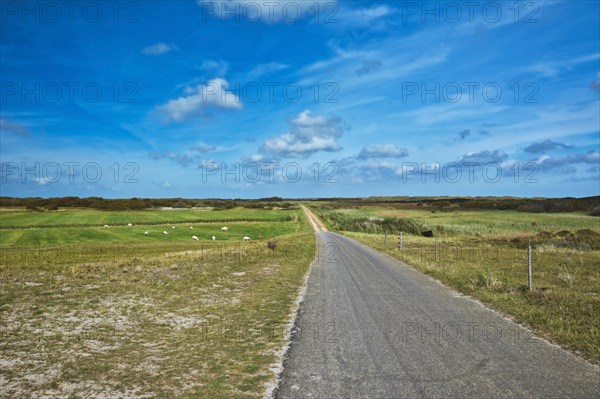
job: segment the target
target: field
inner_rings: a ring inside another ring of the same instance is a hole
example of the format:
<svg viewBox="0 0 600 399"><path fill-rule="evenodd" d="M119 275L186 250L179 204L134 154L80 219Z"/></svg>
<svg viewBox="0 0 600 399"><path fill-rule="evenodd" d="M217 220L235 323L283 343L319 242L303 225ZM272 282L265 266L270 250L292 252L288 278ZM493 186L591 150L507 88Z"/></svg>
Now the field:
<svg viewBox="0 0 600 399"><path fill-rule="evenodd" d="M314 235L301 209L269 209L108 211L72 208L49 211L29 211L19 208L0 208L0 382L3 396L14 398L46 397L239 398L261 397L273 376L273 367L285 342L285 332L294 301L315 251ZM600 314L600 224L598 218L581 213L531 213L514 211L443 209L439 207L360 206L313 202L309 204L331 230L341 232L402 260L460 292L473 296L534 330L538 334L597 363L600 362L600 328L597 321ZM532 244L533 290L527 288L528 243ZM398 249L399 231L403 232L402 252ZM421 231L432 230L433 238L422 237ZM269 241L277 244L273 250L266 246ZM225 224L229 232L220 231ZM250 235L251 242L241 240Z"/></svg>
<svg viewBox="0 0 600 399"><path fill-rule="evenodd" d="M600 362L600 327L597 320L600 316L600 222L598 218L581 213L533 213L495 210L471 211L431 208L421 210L396 208L388 206L366 206L332 207L327 204L312 203L312 208L326 223L331 230L341 232L403 261L462 293L467 294L484 302L530 328L536 333L595 362ZM532 247L532 291L528 289L527 261L529 242ZM429 230L433 232L434 238L423 237L420 233ZM401 252L399 248L399 231L403 231Z"/></svg>
<svg viewBox="0 0 600 399"><path fill-rule="evenodd" d="M203 211L195 210L110 212L87 210L32 212L0 210L2 254L0 261L0 383L3 395L12 398L57 397L111 397L166 398L179 397L242 398L261 397L273 376L271 368L284 344L284 333L294 301L315 251L313 233L300 210L253 210ZM277 243L273 250L266 247L269 239ZM226 233L219 230L224 223L231 229ZM244 243L241 238L247 235L253 239ZM191 241L192 234L198 236L200 241Z"/></svg>

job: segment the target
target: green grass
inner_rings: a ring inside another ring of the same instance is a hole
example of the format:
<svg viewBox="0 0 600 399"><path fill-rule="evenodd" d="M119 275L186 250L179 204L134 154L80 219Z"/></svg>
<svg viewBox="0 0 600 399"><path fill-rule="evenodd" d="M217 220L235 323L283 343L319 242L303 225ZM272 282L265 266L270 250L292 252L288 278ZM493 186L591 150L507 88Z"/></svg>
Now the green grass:
<svg viewBox="0 0 600 399"><path fill-rule="evenodd" d="M228 210L155 210L133 211L102 211L86 209L73 209L43 212L19 210L8 208L0 208L0 228L21 227L31 227L40 226L44 227L61 226L102 226L106 224L110 226L117 225L125 226L129 223L145 225L156 224L237 221L275 221L288 220L295 215L302 213L298 210L262 210L239 208Z"/></svg>
<svg viewBox="0 0 600 399"><path fill-rule="evenodd" d="M159 243L179 241L190 241L193 234L203 241L212 240L213 234L220 241L241 241L244 236L248 236L254 239L264 239L295 232L298 228L298 223L291 222L227 222L228 232L221 232L221 224L209 223L200 224L192 223L181 225L166 224L162 225L136 225L131 228L119 226L106 229L99 227L62 227L46 228L6 229L0 230L0 245L6 246L17 245L47 245L80 243L85 244L105 242L136 243L142 243L146 242ZM163 235L164 231L168 231L168 235ZM143 235L147 230L149 235Z"/></svg>
<svg viewBox="0 0 600 399"><path fill-rule="evenodd" d="M204 242L192 242L188 226L179 226L167 237L143 236L127 242L129 235L137 236L142 230L112 227L106 230L95 228L60 228L3 230L2 235L20 233L27 245L10 247L16 252L5 251L0 266L0 317L3 393L13 398L25 398L42 395L53 397L84 397L223 398L260 398L273 373L268 369L276 361L276 352L284 346L284 328L299 288L314 254L314 236L305 218L300 214L296 221L229 223L230 231L214 243L205 240L221 224L195 224L193 234L203 237ZM64 238L85 230L86 241L80 242ZM274 238L279 243L274 252L266 248L266 238ZM30 246L37 241L43 244L22 253L18 249ZM240 235L252 235L252 242L237 241ZM261 215L259 210L253 216L268 220L274 214ZM106 233L118 240L107 239Z"/></svg>
<svg viewBox="0 0 600 399"><path fill-rule="evenodd" d="M594 362L600 363L600 247L600 223L597 218L581 214L545 214L505 211L458 211L439 213L427 211L380 208L373 207L341 210L342 215L352 218L391 217L407 218L435 232L438 242L438 259L435 255L435 239L423 237L417 234L403 234L403 252L398 251L398 233L388 235L387 246L383 234L366 231L343 231L338 225L362 227L375 225L351 223L327 210L316 207L315 211L322 216L330 228L338 227L338 231L399 259L462 293L470 295L511 316L517 321L531 328L535 333L574 351ZM529 291L527 285L527 244L531 240L533 252L533 290Z"/></svg>
<svg viewBox="0 0 600 399"><path fill-rule="evenodd" d="M591 217L583 213L533 213L513 211L459 211L441 212L437 211L433 213L429 210L397 209L370 207L360 207L337 210L341 214L351 217L382 217L409 218L424 225L424 227L437 229L440 234L449 235L498 236L525 233L536 233L546 231L589 229L600 231L600 220L596 217Z"/></svg>

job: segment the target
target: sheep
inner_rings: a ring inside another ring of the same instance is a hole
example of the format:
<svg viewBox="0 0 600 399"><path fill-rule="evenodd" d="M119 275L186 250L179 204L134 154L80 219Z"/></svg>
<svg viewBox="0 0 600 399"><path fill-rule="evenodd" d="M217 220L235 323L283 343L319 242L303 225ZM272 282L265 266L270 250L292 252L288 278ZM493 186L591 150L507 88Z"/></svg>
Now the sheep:
<svg viewBox="0 0 600 399"><path fill-rule="evenodd" d="M216 241L216 238L213 234L212 239L212 241Z"/></svg>
<svg viewBox="0 0 600 399"><path fill-rule="evenodd" d="M252 239L250 237L246 236L244 236L243 239L245 241L249 241Z"/></svg>
<svg viewBox="0 0 600 399"><path fill-rule="evenodd" d="M144 235L149 235L149 233L150 232L146 231L145 230Z"/></svg>
<svg viewBox="0 0 600 399"><path fill-rule="evenodd" d="M190 229L193 229L193 226L190 226Z"/></svg>
<svg viewBox="0 0 600 399"><path fill-rule="evenodd" d="M229 229L228 227L223 227L222 226L221 231L227 232Z"/></svg>
<svg viewBox="0 0 600 399"><path fill-rule="evenodd" d="M175 226L172 226L172 229L175 229Z"/></svg>
<svg viewBox="0 0 600 399"><path fill-rule="evenodd" d="M165 235L166 235L170 234L166 231L163 231L164 236Z"/></svg>
<svg viewBox="0 0 600 399"><path fill-rule="evenodd" d="M103 227L103 228L108 229L109 227L110 226L105 224Z"/></svg>
<svg viewBox="0 0 600 399"><path fill-rule="evenodd" d="M128 228L130 228L134 225L132 223L128 223Z"/></svg>
<svg viewBox="0 0 600 399"><path fill-rule="evenodd" d="M192 240L197 241L199 240L197 236L192 236Z"/></svg>

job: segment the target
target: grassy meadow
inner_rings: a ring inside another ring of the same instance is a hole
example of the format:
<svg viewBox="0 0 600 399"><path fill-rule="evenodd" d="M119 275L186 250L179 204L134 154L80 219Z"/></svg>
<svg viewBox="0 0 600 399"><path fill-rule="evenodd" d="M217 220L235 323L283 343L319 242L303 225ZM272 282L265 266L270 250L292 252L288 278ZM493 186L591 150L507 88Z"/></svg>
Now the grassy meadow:
<svg viewBox="0 0 600 399"><path fill-rule="evenodd" d="M312 207L331 230L345 234L407 263L462 293L475 297L532 329L535 333L561 345L595 362L600 363L600 219L581 213L533 213L513 211L479 210L402 209L385 206L333 208L313 202ZM527 260L529 242L532 247L532 274L533 290L528 290ZM424 238L420 233L431 229L435 238ZM403 231L403 249L399 250L399 230Z"/></svg>
<svg viewBox="0 0 600 399"><path fill-rule="evenodd" d="M315 251L313 232L300 210L259 210L235 209L224 211L185 210L161 211L120 211L68 210L33 212L2 209L0 213L0 238L2 253L0 260L0 380L3 396L14 398L48 397L227 398L260 398L274 375L270 370L284 344L285 327L296 296ZM278 244L274 249L268 249L266 243L271 240ZM226 234L219 229L226 224L231 229ZM253 239L249 243L241 240L246 235ZM201 241L191 241L192 234L198 236Z"/></svg>

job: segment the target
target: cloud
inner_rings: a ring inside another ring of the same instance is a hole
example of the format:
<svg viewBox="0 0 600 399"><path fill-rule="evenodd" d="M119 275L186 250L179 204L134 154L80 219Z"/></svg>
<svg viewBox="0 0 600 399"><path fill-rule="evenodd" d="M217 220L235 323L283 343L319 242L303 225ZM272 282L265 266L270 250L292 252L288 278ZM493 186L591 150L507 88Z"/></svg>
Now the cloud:
<svg viewBox="0 0 600 399"><path fill-rule="evenodd" d="M600 152L593 150L591 150L586 153L570 154L566 156L562 157L552 157L547 155L543 155L533 161L539 165L540 169L546 169L546 170L564 167L565 166L575 164L591 164L598 165L600 162Z"/></svg>
<svg viewBox="0 0 600 399"><path fill-rule="evenodd" d="M305 110L290 120L291 128L289 131L274 138L266 140L262 146L261 151L284 157L306 157L319 151L325 151L329 152L341 150L341 146L336 142L336 138L340 137L344 131L343 121L339 118L335 117L327 117L320 115L313 115L309 110Z"/></svg>
<svg viewBox="0 0 600 399"><path fill-rule="evenodd" d="M229 65L227 62L220 60L204 60L200 66L200 70L211 73L214 76L225 76L229 70Z"/></svg>
<svg viewBox="0 0 600 399"><path fill-rule="evenodd" d="M600 53L595 53L584 56L569 58L571 59L552 62L543 62L532 65L526 68L526 70L531 71L540 75L543 77L554 77L562 73L570 71L576 66L600 59Z"/></svg>
<svg viewBox="0 0 600 399"><path fill-rule="evenodd" d="M408 156L409 154L406 148L400 148L393 144L382 144L380 145L367 146L362 149L357 158L362 160L366 159L375 158L399 158Z"/></svg>
<svg viewBox="0 0 600 399"><path fill-rule="evenodd" d="M500 163L508 158L507 154L503 150L498 150L490 151L487 150L479 152L470 152L458 158L458 162L463 163L476 163L481 164Z"/></svg>
<svg viewBox="0 0 600 399"><path fill-rule="evenodd" d="M352 8L341 9L340 12L333 16L337 20L339 25L352 28L359 28L370 27L380 28L384 27L377 23L380 19L392 14L397 10L391 8L386 5L374 5L370 7Z"/></svg>
<svg viewBox="0 0 600 399"><path fill-rule="evenodd" d="M358 69L357 68L356 73L360 76L374 71L377 69L381 68L382 64L380 61L376 60L372 61L364 61L362 66Z"/></svg>
<svg viewBox="0 0 600 399"><path fill-rule="evenodd" d="M290 66L285 64L274 62L270 63L262 64L257 65L250 71L246 77L246 81L247 80L251 81L257 78L266 74L270 74L278 72L289 67Z"/></svg>
<svg viewBox="0 0 600 399"><path fill-rule="evenodd" d="M458 133L459 136L461 140L463 140L471 134L471 130L470 129L466 129Z"/></svg>
<svg viewBox="0 0 600 399"><path fill-rule="evenodd" d="M163 188L167 189L172 187L172 184L168 181L164 180L166 181L153 182L153 184L154 184L162 188Z"/></svg>
<svg viewBox="0 0 600 399"><path fill-rule="evenodd" d="M567 145L560 143L548 139L538 143L534 143L528 146L524 151L530 153L542 153L553 150L559 147L566 148L572 148L572 146Z"/></svg>
<svg viewBox="0 0 600 399"><path fill-rule="evenodd" d="M185 167L189 166L195 162L194 157L187 155L189 154L183 153L168 152L166 153L158 153L154 152L149 154L149 157L154 160L168 159Z"/></svg>
<svg viewBox="0 0 600 399"><path fill-rule="evenodd" d="M483 135L487 135L491 132L488 130L479 130L479 133Z"/></svg>
<svg viewBox="0 0 600 399"><path fill-rule="evenodd" d="M177 49L177 47L166 44L162 42L159 42L159 43L149 46L146 47L141 50L142 54L149 56L156 56L165 54L169 52Z"/></svg>
<svg viewBox="0 0 600 399"><path fill-rule="evenodd" d="M28 136L30 133L26 127L20 123L12 121L5 119L0 119L0 133L6 132L18 136Z"/></svg>
<svg viewBox="0 0 600 399"><path fill-rule="evenodd" d="M210 152L216 150L216 147L212 145L208 144L200 144L190 148L191 151L196 151L202 153Z"/></svg>
<svg viewBox="0 0 600 399"><path fill-rule="evenodd" d="M598 175L592 175L588 176L581 176L583 177L571 176L561 182L565 183L569 183L590 182L595 182L600 181L600 176Z"/></svg>
<svg viewBox="0 0 600 399"><path fill-rule="evenodd" d="M243 106L238 96L232 92L227 90L227 81L220 78L216 78L187 91L189 95L180 97L172 100L163 105L158 107L158 110L167 114L168 120L181 122L187 119L193 115L207 115L206 108L237 109L241 109Z"/></svg>

